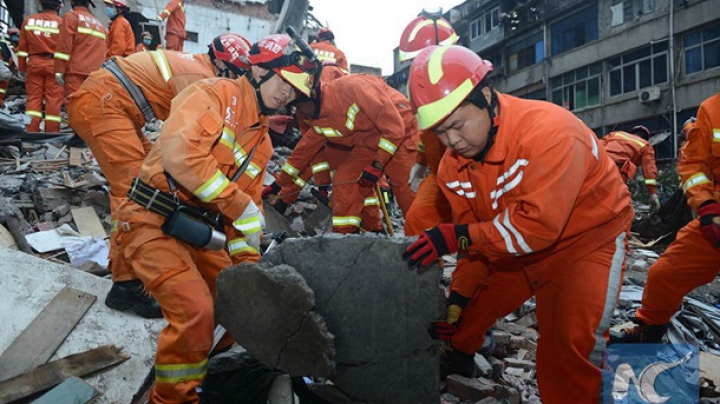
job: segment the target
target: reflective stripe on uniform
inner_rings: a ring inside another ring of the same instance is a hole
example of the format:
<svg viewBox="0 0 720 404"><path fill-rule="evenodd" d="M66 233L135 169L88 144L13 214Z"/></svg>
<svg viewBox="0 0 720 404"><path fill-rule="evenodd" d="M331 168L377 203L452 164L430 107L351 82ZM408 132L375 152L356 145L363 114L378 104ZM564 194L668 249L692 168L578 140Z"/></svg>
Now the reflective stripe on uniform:
<svg viewBox="0 0 720 404"><path fill-rule="evenodd" d="M3 88L0 88L0 92L1 94L5 94L7 90Z"/></svg>
<svg viewBox="0 0 720 404"><path fill-rule="evenodd" d="M524 253L529 254L533 252L529 246L528 246L520 232L511 224L508 208L505 211L497 215L493 220L493 224L503 238L508 252L517 256L521 255L515 247L515 240L516 243ZM501 222L500 218L503 214L505 216ZM512 239L514 235L515 239Z"/></svg>
<svg viewBox="0 0 720 404"><path fill-rule="evenodd" d="M641 147L645 147L648 143L644 141L628 136L622 133L615 133L615 137L616 136L621 138L635 143Z"/></svg>
<svg viewBox="0 0 720 404"><path fill-rule="evenodd" d="M169 63L166 56L163 51L156 51L158 50L150 52L165 82L169 81L172 76L172 71Z"/></svg>
<svg viewBox="0 0 720 404"><path fill-rule="evenodd" d="M317 126L313 126L314 130L319 134L321 134L325 136L326 137L342 137L342 133L335 129L327 127L323 128Z"/></svg>
<svg viewBox="0 0 720 404"><path fill-rule="evenodd" d="M288 163L286 162L282 167L282 171L290 175L291 176L295 177L299 174L299 170Z"/></svg>
<svg viewBox="0 0 720 404"><path fill-rule="evenodd" d="M312 166L312 170L313 174L314 174L331 169L330 168L330 164L326 161L321 162L317 163L316 164Z"/></svg>
<svg viewBox="0 0 720 404"><path fill-rule="evenodd" d="M45 120L48 121L54 122L58 122L58 123L62 122L62 118L61 116L51 115L47 115L46 113L45 118Z"/></svg>
<svg viewBox="0 0 720 404"><path fill-rule="evenodd" d="M332 224L334 227L345 226L354 226L359 228L361 223L361 218L354 216L345 216L347 217L339 216L332 216Z"/></svg>
<svg viewBox="0 0 720 404"><path fill-rule="evenodd" d="M63 53L55 51L54 56L52 56L56 59L60 59L62 60L69 61L70 59L70 55L68 54Z"/></svg>
<svg viewBox="0 0 720 404"><path fill-rule="evenodd" d="M26 110L25 113L27 115L33 117L41 118L42 120L42 114L40 111L30 110Z"/></svg>
<svg viewBox="0 0 720 404"><path fill-rule="evenodd" d="M175 384L187 381L198 380L202 380L206 374L208 366L208 360L206 359L198 363L184 364L163 365L155 364L155 376L156 382L161 383Z"/></svg>
<svg viewBox="0 0 720 404"><path fill-rule="evenodd" d="M707 176L703 173L699 173L690 177L683 185L683 192L687 192L687 190L698 185L707 184L705 183L710 183L710 181Z"/></svg>
<svg viewBox="0 0 720 404"><path fill-rule="evenodd" d="M258 252L257 250L249 245L246 238L236 238L238 239L233 239L228 242L227 245L230 256L244 252L254 253L257 254Z"/></svg>
<svg viewBox="0 0 720 404"><path fill-rule="evenodd" d="M113 219L111 223L111 227L110 231L111 233L116 232L117 232L118 228L118 221L117 219Z"/></svg>
<svg viewBox="0 0 720 404"><path fill-rule="evenodd" d="M418 152L423 153L425 153L425 145L421 140L418 144Z"/></svg>
<svg viewBox="0 0 720 404"><path fill-rule="evenodd" d="M204 202L210 202L222 193L226 189L229 184L229 180L220 170L216 170L216 173L212 177L193 192L198 198Z"/></svg>
<svg viewBox="0 0 720 404"><path fill-rule="evenodd" d="M253 162L250 162L247 167L245 173L246 174L252 179L254 179L262 172L262 168L258 165Z"/></svg>
<svg viewBox="0 0 720 404"><path fill-rule="evenodd" d="M245 234L253 234L259 232L262 228L261 222L259 216L255 216L248 218L244 219L240 218L236 219L233 223L234 227Z"/></svg>
<svg viewBox="0 0 720 404"><path fill-rule="evenodd" d="M28 53L25 51L18 51L17 54L18 57L26 57L24 58L28 57Z"/></svg>
<svg viewBox="0 0 720 404"><path fill-rule="evenodd" d="M354 103L348 108L347 115L347 120L345 125L350 131L354 130L354 122L357 112L359 112L359 108L356 103Z"/></svg>
<svg viewBox="0 0 720 404"><path fill-rule="evenodd" d="M81 34L94 36L104 40L106 39L106 37L105 33L93 29L88 27L77 27L77 32Z"/></svg>
<svg viewBox="0 0 720 404"><path fill-rule="evenodd" d="M657 183L656 179L645 179L645 185L657 185Z"/></svg>
<svg viewBox="0 0 720 404"><path fill-rule="evenodd" d="M392 155L396 152L397 148L398 147L391 142L386 139L382 138L380 138L379 145L379 147L388 153Z"/></svg>
<svg viewBox="0 0 720 404"><path fill-rule="evenodd" d="M365 199L364 204L364 206L373 206L380 205L380 202L378 197L374 196L373 197L369 197Z"/></svg>
<svg viewBox="0 0 720 404"><path fill-rule="evenodd" d="M720 142L720 128L713 128L713 142Z"/></svg>
<svg viewBox="0 0 720 404"><path fill-rule="evenodd" d="M301 178L299 177L293 177L292 180L295 184L301 188L306 187L304 186L308 183Z"/></svg>
<svg viewBox="0 0 720 404"><path fill-rule="evenodd" d="M26 25L24 29L27 31L42 32L44 32L52 34L59 34L59 28L55 28L36 26Z"/></svg>
<svg viewBox="0 0 720 404"><path fill-rule="evenodd" d="M233 131L226 127L224 127L223 130L220 140L220 143L232 150L234 149L235 141L235 135Z"/></svg>

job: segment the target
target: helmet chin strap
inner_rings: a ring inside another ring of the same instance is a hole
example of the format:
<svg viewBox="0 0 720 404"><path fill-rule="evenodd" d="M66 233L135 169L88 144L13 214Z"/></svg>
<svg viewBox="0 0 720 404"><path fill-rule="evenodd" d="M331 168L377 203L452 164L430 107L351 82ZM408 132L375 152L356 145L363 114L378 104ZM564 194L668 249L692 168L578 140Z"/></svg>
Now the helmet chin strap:
<svg viewBox="0 0 720 404"><path fill-rule="evenodd" d="M275 73L273 70L269 69L267 74L264 75L259 82L255 78L251 70L246 71L246 76L253 87L255 88L256 98L260 107L260 112L264 115L269 115L275 112L276 110L268 108L265 104L260 90L260 86L267 81L272 78Z"/></svg>
<svg viewBox="0 0 720 404"><path fill-rule="evenodd" d="M495 110L498 106L497 94L493 87L489 86L478 85L468 98L470 102L479 108L487 110L491 125L488 135L488 139L484 148L473 159L481 163L482 163L489 150L494 143L498 130L498 126L497 117L495 113ZM490 104L488 105L487 101L481 89L485 87L490 88L491 94Z"/></svg>

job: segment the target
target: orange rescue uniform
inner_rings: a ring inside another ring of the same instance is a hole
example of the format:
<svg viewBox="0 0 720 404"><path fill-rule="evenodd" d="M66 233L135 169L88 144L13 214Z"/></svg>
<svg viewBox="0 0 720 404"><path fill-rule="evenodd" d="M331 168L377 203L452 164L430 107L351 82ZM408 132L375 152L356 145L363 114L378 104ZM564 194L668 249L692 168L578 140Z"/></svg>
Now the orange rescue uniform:
<svg viewBox="0 0 720 404"><path fill-rule="evenodd" d="M27 16L21 27L18 55L19 70L26 73L26 91L28 95L26 106L26 114L32 119L27 128L27 132L40 132L40 123L44 118L45 124L45 132L59 132L62 119L60 114L63 98L62 87L55 81L53 66L53 56L62 26L61 19L55 11L46 10L41 13ZM45 106L45 113L43 118L43 102Z"/></svg>
<svg viewBox="0 0 720 404"><path fill-rule="evenodd" d="M181 51L183 50L184 40L187 39L187 33L185 27L186 21L184 0L171 0L165 7L162 13L158 14L158 19L162 20L167 19L165 39L165 49L170 50Z"/></svg>
<svg viewBox="0 0 720 404"><path fill-rule="evenodd" d="M135 48L135 53L150 51L151 49L146 45L142 42L139 42Z"/></svg>
<svg viewBox="0 0 720 404"><path fill-rule="evenodd" d="M472 242L453 273L450 290L471 299L462 312L460 325L452 340L452 348L471 355L482 346L485 333L498 319L510 313L531 297L536 295L538 324L541 334L537 353L538 381L544 403L581 403L598 402L601 386L601 368L610 319L621 286L626 248L626 238L633 216L629 191L593 132L568 111L549 103L525 100L498 93L499 111L497 136L483 162L464 158L453 152L446 153L440 165L438 180L452 208L453 224L467 224Z"/></svg>
<svg viewBox="0 0 720 404"><path fill-rule="evenodd" d="M345 54L330 41L316 41L309 45L315 52L319 60L325 65L336 66L341 69L346 73L349 71L348 63Z"/></svg>
<svg viewBox="0 0 720 404"><path fill-rule="evenodd" d="M645 184L650 195L656 194L657 178L658 171L656 165L654 147L649 142L636 135L621 131L617 131L606 135L599 140L608 154L617 165L626 181L635 177L637 166L642 166L645 179Z"/></svg>
<svg viewBox="0 0 720 404"><path fill-rule="evenodd" d="M148 290L160 304L168 324L160 333L155 364L155 383L149 399L155 404L176 403L196 404L200 402L195 390L201 383L207 371L209 353L213 342L215 283L218 273L230 265L245 262L256 262L260 257L257 251L248 245L244 236L230 224L240 217L251 200L261 207L262 180L273 150L267 128L267 118L259 114L254 89L244 77L237 80L219 79L203 80L189 87L174 99L170 116L163 125L162 134L145 161L139 174L139 179L160 191L169 192L167 173L178 183L178 198L184 203L222 214L228 241L226 250L214 251L190 245L164 233L161 228L165 218L128 199L120 208L119 238L125 255ZM255 146L257 147L245 172L234 182L230 180Z"/></svg>
<svg viewBox="0 0 720 404"><path fill-rule="evenodd" d="M375 160L382 164L403 212L407 212L415 195L408 184L409 172L414 162L417 149L418 135L417 122L406 98L376 77L362 74L357 74L340 78L329 83L321 83L322 98L318 118L311 121L312 128L306 131L290 157L283 167L279 182L283 189L280 195L287 204L292 201L284 199L283 194L294 194L305 181L300 175L317 159L318 153L324 148L331 169L335 170L333 181L333 230L342 233L358 232L364 219L375 222L371 217L364 218L363 206L378 206L377 197L372 188L363 188L357 182L363 170ZM376 227L365 230L378 230Z"/></svg>
<svg viewBox="0 0 720 404"><path fill-rule="evenodd" d="M676 239L649 270L647 283L644 288L641 307L636 312L637 317L649 325L657 325L669 323L671 318L679 308L685 295L697 287L712 282L720 269L720 248L713 245L705 238L700 230L699 217L692 221L679 231ZM720 201L718 190L718 182L720 178L720 92L701 103L695 124L688 130L687 143L682 147L678 168L684 192L691 208L697 212L703 203L709 201Z"/></svg>
<svg viewBox="0 0 720 404"><path fill-rule="evenodd" d="M106 41L107 51L106 60L114 56L124 57L134 53L135 49L134 42L134 34L128 20L120 13L110 22L109 30Z"/></svg>
<svg viewBox="0 0 720 404"><path fill-rule="evenodd" d="M64 14L62 20L60 34L54 56L54 70L56 75L63 75L65 80L64 93L66 98L78 89L89 74L99 69L106 57L106 31L102 24L92 15L86 7L76 5L71 11Z"/></svg>
<svg viewBox="0 0 720 404"><path fill-rule="evenodd" d="M117 212L152 145L142 132L145 121L144 116L126 90L108 70L100 69L90 75L77 92L70 97L68 108L68 123L91 149L111 187L110 198L112 219L110 253L110 265L113 281L117 282L137 279L131 267L118 253L117 237ZM214 77L215 70L207 54L192 55L174 52L153 51L133 55L115 61L130 80L139 87L158 119L165 120L169 115L171 100L185 88L201 79Z"/></svg>

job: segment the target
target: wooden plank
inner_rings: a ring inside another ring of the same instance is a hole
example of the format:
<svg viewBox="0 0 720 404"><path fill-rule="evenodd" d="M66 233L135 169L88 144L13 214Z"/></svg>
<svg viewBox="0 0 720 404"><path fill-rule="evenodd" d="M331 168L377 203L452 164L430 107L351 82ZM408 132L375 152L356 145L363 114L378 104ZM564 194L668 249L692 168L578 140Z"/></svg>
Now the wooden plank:
<svg viewBox="0 0 720 404"><path fill-rule="evenodd" d="M81 236L100 237L105 237L106 233L97 215L92 207L87 206L85 207L71 209L71 212L79 233Z"/></svg>
<svg viewBox="0 0 720 404"><path fill-rule="evenodd" d="M83 164L83 149L74 147L70 147L69 165L72 166L79 166Z"/></svg>
<svg viewBox="0 0 720 404"><path fill-rule="evenodd" d="M85 404L91 401L101 393L78 377L71 377L32 403L33 404L55 404L62 403Z"/></svg>
<svg viewBox="0 0 720 404"><path fill-rule="evenodd" d="M15 241L12 235L7 228L0 224L0 246L1 246L17 250L18 249Z"/></svg>
<svg viewBox="0 0 720 404"><path fill-rule="evenodd" d="M109 344L101 347L54 361L8 380L0 382L0 404L8 404L14 401L51 388L68 378L74 376L81 377L107 368L114 365L121 363L130 358L130 356L119 353L123 349Z"/></svg>
<svg viewBox="0 0 720 404"><path fill-rule="evenodd" d="M33 369L46 363L65 339L96 299L95 296L66 286L61 290L7 349L0 357L0 380L5 380Z"/></svg>

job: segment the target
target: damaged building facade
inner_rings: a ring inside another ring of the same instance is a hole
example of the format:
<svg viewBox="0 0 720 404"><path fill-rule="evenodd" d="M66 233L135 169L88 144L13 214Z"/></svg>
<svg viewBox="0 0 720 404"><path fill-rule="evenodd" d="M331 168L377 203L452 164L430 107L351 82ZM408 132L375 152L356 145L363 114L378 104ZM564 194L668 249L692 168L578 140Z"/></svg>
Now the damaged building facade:
<svg viewBox="0 0 720 404"><path fill-rule="evenodd" d="M615 130L625 130L636 125L646 125L654 134L664 132L679 133L685 120L693 116L701 102L716 92L720 82L720 17L717 0L469 0L444 13L460 36L460 43L495 64L494 83L500 91L525 98L545 100L558 104L572 111L600 136ZM394 73L388 81L397 88L405 89L410 62L398 63L396 47ZM656 146L657 159L675 158L679 146L673 135Z"/></svg>

